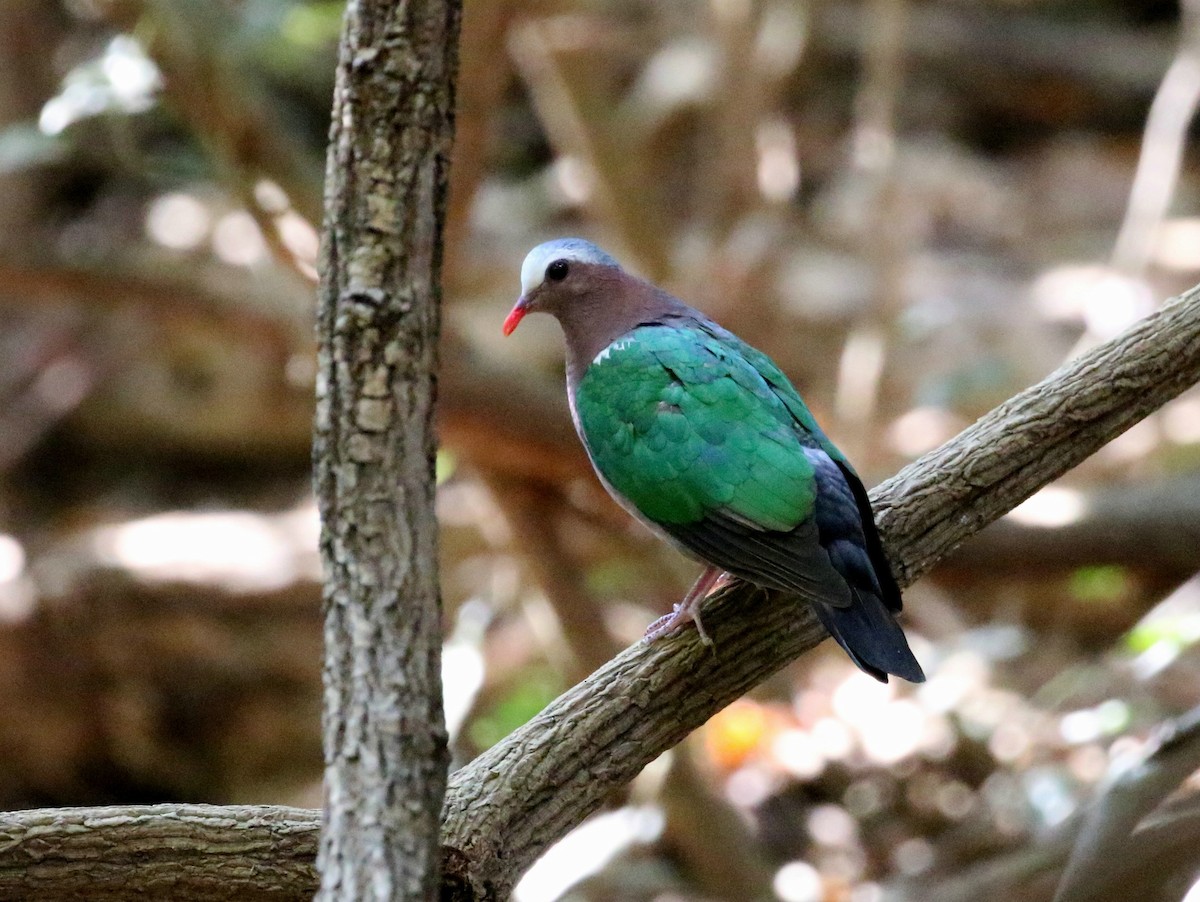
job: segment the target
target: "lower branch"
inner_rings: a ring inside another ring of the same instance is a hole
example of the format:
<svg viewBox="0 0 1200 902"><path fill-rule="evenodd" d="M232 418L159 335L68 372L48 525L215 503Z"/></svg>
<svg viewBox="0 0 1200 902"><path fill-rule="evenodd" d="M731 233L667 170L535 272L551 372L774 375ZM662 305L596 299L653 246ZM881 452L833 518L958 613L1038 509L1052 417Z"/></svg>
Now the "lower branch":
<svg viewBox="0 0 1200 902"><path fill-rule="evenodd" d="M125 807L41 809L6 813L0 817L0 900L86 898L90 900L144 899L211 900L310 900L317 887L315 864L319 826L318 811L277 806L154 805Z"/></svg>

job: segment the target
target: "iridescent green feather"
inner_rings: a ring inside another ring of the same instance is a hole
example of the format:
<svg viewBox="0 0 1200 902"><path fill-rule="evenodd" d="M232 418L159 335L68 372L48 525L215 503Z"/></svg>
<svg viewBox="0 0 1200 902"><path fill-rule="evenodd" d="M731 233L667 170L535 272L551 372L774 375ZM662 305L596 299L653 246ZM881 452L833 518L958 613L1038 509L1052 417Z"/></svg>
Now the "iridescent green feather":
<svg viewBox="0 0 1200 902"><path fill-rule="evenodd" d="M811 437L815 445L825 451L831 458L848 466L845 456L824 434L794 387L783 373L768 356L731 333L719 328L712 333L748 362L757 374L766 382L785 405L796 420Z"/></svg>
<svg viewBox="0 0 1200 902"><path fill-rule="evenodd" d="M666 524L694 523L717 510L763 530L791 530L813 514L816 491L814 472L801 447L827 443L793 388L767 358L745 345L699 327L641 326L616 341L587 370L576 391L576 409L591 456L603 476L650 520Z"/></svg>

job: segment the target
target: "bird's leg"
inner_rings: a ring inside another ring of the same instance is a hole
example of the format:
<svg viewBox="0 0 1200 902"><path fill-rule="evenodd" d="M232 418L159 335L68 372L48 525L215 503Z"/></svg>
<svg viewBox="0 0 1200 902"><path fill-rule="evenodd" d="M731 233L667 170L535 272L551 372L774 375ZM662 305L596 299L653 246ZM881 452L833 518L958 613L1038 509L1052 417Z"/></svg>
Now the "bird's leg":
<svg viewBox="0 0 1200 902"><path fill-rule="evenodd" d="M713 642L705 630L700 618L700 607L725 571L708 565L681 602L676 604L672 612L657 619L647 628L642 641L649 644L673 632L690 621L694 622L701 640L705 645L712 646Z"/></svg>

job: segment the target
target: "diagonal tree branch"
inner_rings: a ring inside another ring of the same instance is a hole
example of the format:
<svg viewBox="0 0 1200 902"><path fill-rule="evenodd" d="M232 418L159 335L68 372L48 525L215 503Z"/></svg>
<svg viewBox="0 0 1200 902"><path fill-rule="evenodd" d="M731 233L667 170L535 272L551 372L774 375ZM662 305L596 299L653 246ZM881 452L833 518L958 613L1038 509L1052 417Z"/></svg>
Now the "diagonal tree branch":
<svg viewBox="0 0 1200 902"><path fill-rule="evenodd" d="M538 717L452 776L443 813L443 899L502 899L537 855L598 807L608 793L735 698L825 637L804 605L736 583L708 604L705 621L717 644L712 654L689 633L656 644L630 648L546 708ZM1047 379L997 408L950 442L904 470L872 492L885 545L902 584L908 585L962 541L1200 379L1200 289L1199 285L1115 339L1064 365ZM81 853L115 829L108 820L139 816L152 808L16 812L0 817L0 899L63 895L58 889L91 873L94 863ZM278 869L274 852L260 844L264 828L245 809L225 808L229 823L223 842L245 841L247 868L264 867L261 896L287 899L313 891L316 878ZM177 861L184 831L170 845L149 843L118 890L113 883L100 884L90 898L114 898L158 886L148 876L163 857ZM194 841L211 845L214 838L197 824ZM171 899L209 898L180 887ZM228 866L214 855L209 878ZM317 815L311 813L309 846ZM55 828L54 817L72 818Z"/></svg>

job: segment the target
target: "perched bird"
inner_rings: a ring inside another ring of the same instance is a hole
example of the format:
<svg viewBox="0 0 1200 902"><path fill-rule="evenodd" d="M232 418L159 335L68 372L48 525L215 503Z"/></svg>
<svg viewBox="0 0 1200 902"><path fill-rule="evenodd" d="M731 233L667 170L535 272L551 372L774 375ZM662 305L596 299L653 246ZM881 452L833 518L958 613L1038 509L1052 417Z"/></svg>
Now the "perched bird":
<svg viewBox="0 0 1200 902"><path fill-rule="evenodd" d="M557 317L565 334L568 396L575 426L603 486L631 514L687 555L701 560L707 568L674 612L653 623L645 636L651 642L693 620L703 640L709 642L698 612L703 601L724 571L762 587L795 593L811 603L824 626L861 669L884 682L889 673L917 683L925 677L892 613L901 610L901 595L883 552L866 491L850 464L821 430L794 387L768 357L667 292L624 271L610 255L584 239L568 238L542 243L527 254L521 269L521 296L502 326L508 336L528 312L545 312Z"/></svg>

